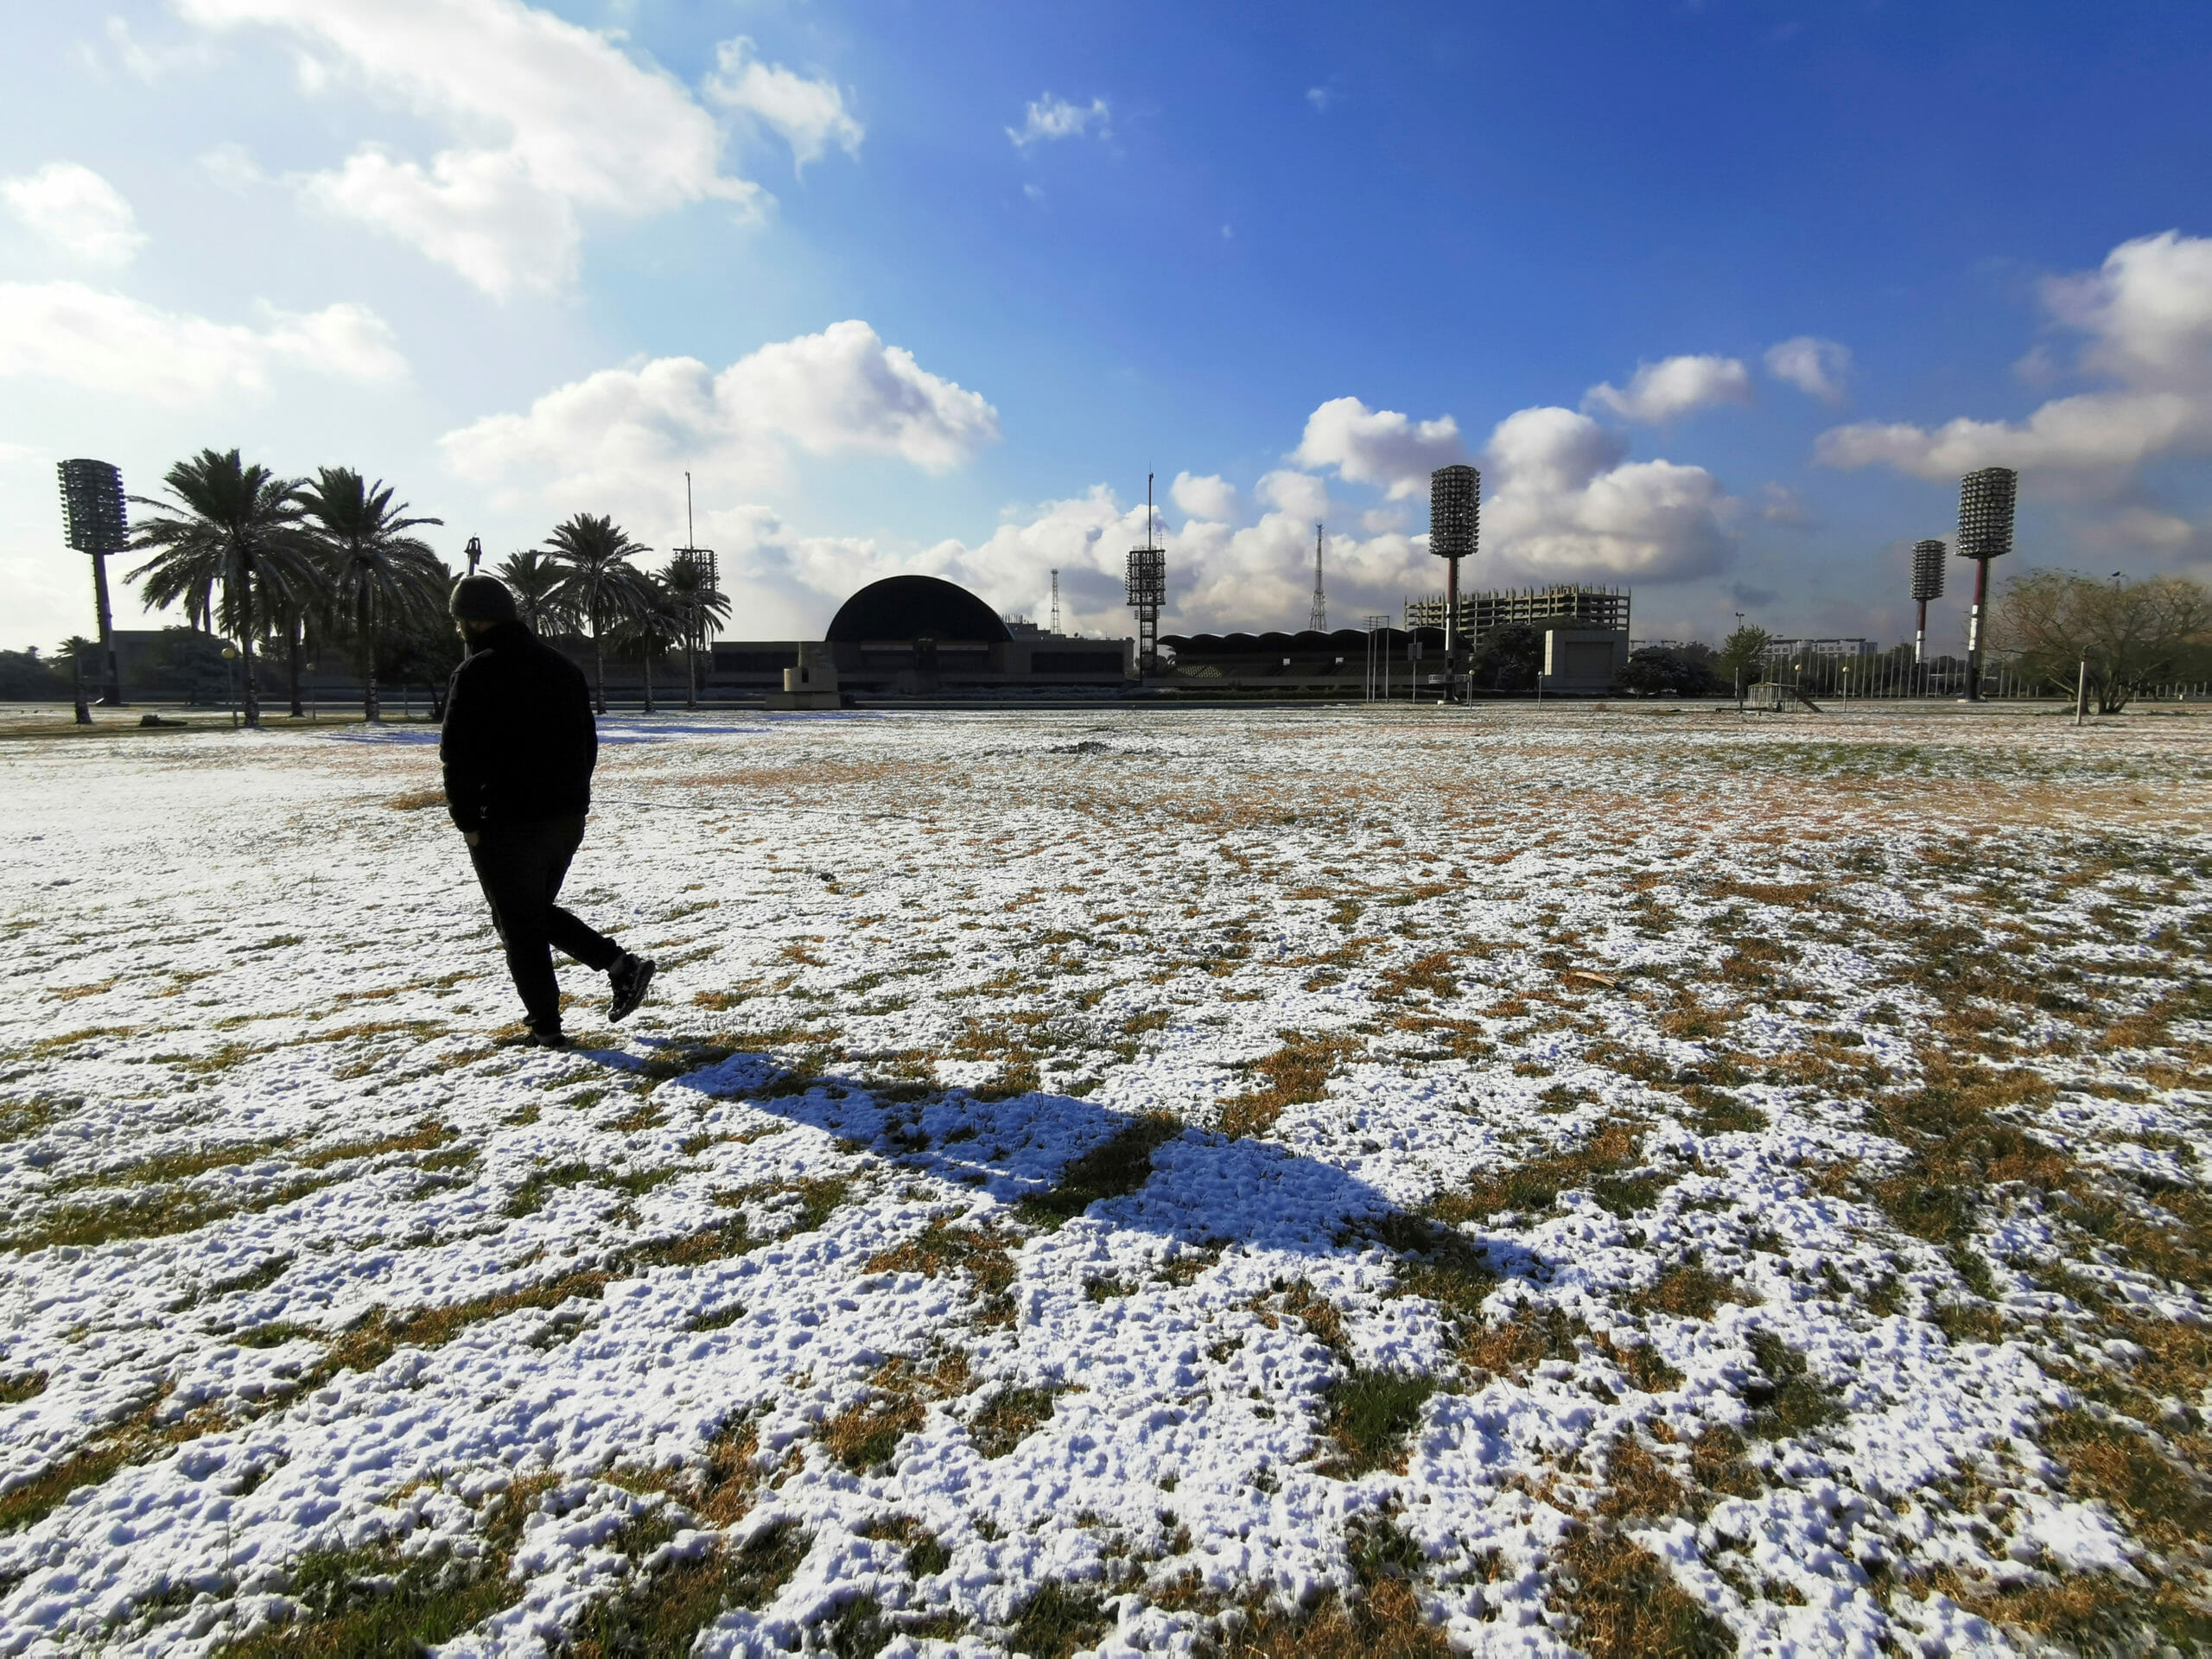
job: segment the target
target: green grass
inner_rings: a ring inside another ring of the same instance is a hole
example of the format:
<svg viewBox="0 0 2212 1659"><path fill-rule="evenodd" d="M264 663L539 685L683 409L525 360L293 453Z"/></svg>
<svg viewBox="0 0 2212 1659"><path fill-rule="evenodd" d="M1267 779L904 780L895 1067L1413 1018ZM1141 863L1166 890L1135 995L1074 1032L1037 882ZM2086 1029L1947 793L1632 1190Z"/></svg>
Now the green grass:
<svg viewBox="0 0 2212 1659"><path fill-rule="evenodd" d="M1058 1580L1048 1581L1032 1595L1008 1628L1007 1643L1010 1652L1028 1656L1028 1659L1065 1659L1079 1649L1091 1646L1112 1627L1112 1620L1096 1595L1071 1589Z"/></svg>
<svg viewBox="0 0 2212 1659"><path fill-rule="evenodd" d="M444 1550L410 1560L387 1542L357 1549L308 1552L289 1567L289 1592L298 1610L289 1623L232 1643L221 1650L226 1659L376 1659L418 1653L456 1637L519 1599L527 1586L509 1577L507 1570L527 1516L555 1478L542 1477L511 1486L498 1500L483 1534L483 1551L464 1558Z"/></svg>
<svg viewBox="0 0 2212 1659"><path fill-rule="evenodd" d="M572 1659L654 1659L686 1653L698 1632L730 1609L756 1610L768 1604L795 1574L812 1540L793 1520L776 1522L739 1548L720 1543L697 1556L669 1564L652 1574L637 1579L613 1599L593 1605L577 1623L565 1652Z"/></svg>
<svg viewBox="0 0 2212 1659"><path fill-rule="evenodd" d="M1362 1369L1332 1382L1326 1393L1328 1433L1339 1448L1339 1455L1323 1465L1324 1473L1352 1478L1378 1468L1397 1468L1403 1461L1406 1438L1418 1425L1424 1404L1437 1387L1433 1377Z"/></svg>
<svg viewBox="0 0 2212 1659"><path fill-rule="evenodd" d="M969 1421L970 1440L984 1459L992 1459L1009 1454L1022 1441L1042 1427L1052 1414L1058 1389L1012 1388L1001 1390Z"/></svg>
<svg viewBox="0 0 2212 1659"><path fill-rule="evenodd" d="M1086 1211L1092 1204L1136 1192L1150 1176L1153 1150L1179 1135L1184 1127L1179 1119L1164 1114L1146 1116L1131 1122L1108 1140L1068 1164L1058 1182L1046 1192L1025 1198L1017 1207L1017 1216L1027 1224L1052 1230Z"/></svg>

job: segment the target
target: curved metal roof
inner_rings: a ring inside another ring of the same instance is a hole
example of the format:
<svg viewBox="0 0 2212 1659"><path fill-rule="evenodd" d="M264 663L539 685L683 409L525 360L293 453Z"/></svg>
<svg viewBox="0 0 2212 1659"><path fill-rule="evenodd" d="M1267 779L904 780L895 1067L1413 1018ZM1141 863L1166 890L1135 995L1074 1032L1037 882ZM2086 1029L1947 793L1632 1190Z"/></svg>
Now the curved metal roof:
<svg viewBox="0 0 2212 1659"><path fill-rule="evenodd" d="M866 586L849 597L833 619L824 638L830 643L856 643L865 640L908 640L928 638L942 640L1001 642L1012 639L1011 632L998 614L976 595L953 583L932 576L909 575L887 577Z"/></svg>

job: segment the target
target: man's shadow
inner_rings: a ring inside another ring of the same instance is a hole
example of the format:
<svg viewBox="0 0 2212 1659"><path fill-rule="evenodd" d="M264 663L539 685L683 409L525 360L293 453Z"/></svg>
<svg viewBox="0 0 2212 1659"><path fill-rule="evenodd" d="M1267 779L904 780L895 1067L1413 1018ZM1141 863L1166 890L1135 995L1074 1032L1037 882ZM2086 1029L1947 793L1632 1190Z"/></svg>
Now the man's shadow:
<svg viewBox="0 0 2212 1659"><path fill-rule="evenodd" d="M668 1086L715 1102L737 1103L823 1133L901 1167L988 1194L1009 1206L1052 1197L1077 1160L1126 1135L1159 1135L1158 1121L1064 1093L1036 1090L994 1098L951 1086L899 1098L911 1085L894 1085L881 1094L855 1078L796 1077L766 1054L740 1052L669 1077ZM1180 1246L1210 1249L1236 1245L1311 1255L1372 1247L1418 1253L1441 1231L1349 1171L1274 1144L1188 1125L1159 1141L1128 1188L1101 1198L1083 1211L1120 1229L1152 1232ZM1499 1279L1547 1281L1552 1264L1518 1239L1460 1235ZM659 1052L642 1058L616 1051L584 1051L601 1065L628 1072L666 1071L690 1045L681 1039L634 1039Z"/></svg>

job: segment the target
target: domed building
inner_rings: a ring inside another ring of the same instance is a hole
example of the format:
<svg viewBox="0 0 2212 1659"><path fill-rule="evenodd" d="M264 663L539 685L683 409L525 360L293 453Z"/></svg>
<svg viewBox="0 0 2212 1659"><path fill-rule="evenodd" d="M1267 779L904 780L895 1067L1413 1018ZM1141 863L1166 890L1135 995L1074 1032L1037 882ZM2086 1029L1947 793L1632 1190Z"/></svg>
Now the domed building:
<svg viewBox="0 0 2212 1659"><path fill-rule="evenodd" d="M901 575L877 580L855 592L841 606L826 631L824 647L840 690L874 696L937 696L1063 689L1116 690L1135 678L1132 639L1091 639L1052 633L1023 622L1008 623L982 599L955 583L928 575ZM784 671L799 666L799 642L715 641L712 652L712 683L742 693L780 691Z"/></svg>

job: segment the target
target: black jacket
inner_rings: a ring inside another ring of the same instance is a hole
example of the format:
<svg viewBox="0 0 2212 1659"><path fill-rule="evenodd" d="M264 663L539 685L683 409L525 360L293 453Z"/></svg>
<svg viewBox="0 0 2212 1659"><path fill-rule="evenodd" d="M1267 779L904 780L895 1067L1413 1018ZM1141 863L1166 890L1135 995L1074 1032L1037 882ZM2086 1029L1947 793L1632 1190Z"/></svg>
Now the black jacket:
<svg viewBox="0 0 2212 1659"><path fill-rule="evenodd" d="M440 747L447 802L454 823L464 831L584 813L589 806L589 782L597 752L595 728L585 676L567 658L518 623L505 623L472 641L470 654L452 674Z"/></svg>

